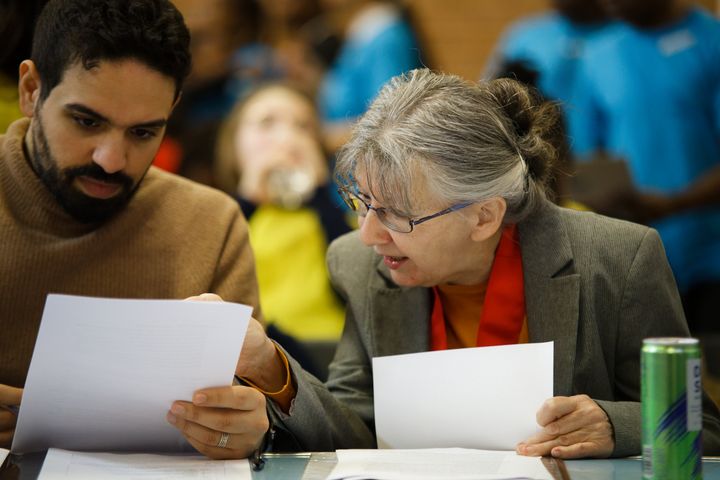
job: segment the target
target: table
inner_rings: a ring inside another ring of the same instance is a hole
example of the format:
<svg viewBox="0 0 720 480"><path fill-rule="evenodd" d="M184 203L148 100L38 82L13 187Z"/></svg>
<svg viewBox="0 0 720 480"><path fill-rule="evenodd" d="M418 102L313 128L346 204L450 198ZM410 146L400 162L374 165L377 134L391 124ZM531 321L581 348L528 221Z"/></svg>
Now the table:
<svg viewBox="0 0 720 480"><path fill-rule="evenodd" d="M313 453L281 454L268 454L265 468L259 472L253 472L253 479L258 480L324 480L333 468L336 460L335 454L331 452L315 452ZM571 479L618 480L641 479L641 461L639 457L630 458L595 460L574 460L564 462ZM45 454L30 454L20 458L13 457L14 465L0 469L0 480L36 480ZM720 457L703 457L703 480L720 480Z"/></svg>

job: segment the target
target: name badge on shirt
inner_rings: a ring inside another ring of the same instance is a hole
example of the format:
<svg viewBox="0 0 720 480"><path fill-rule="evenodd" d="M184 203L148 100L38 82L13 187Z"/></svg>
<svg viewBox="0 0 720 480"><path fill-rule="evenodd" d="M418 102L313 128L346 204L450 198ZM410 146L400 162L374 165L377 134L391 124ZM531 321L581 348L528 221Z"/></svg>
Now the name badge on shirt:
<svg viewBox="0 0 720 480"><path fill-rule="evenodd" d="M693 46L696 42L695 38L689 30L681 30L666 35L659 38L658 43L659 48L665 56L670 56L683 51Z"/></svg>

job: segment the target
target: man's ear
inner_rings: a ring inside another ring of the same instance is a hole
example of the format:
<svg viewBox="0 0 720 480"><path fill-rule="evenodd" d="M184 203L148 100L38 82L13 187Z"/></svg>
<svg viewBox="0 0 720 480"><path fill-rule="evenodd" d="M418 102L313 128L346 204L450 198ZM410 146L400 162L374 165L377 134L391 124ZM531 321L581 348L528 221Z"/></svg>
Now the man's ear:
<svg viewBox="0 0 720 480"><path fill-rule="evenodd" d="M171 108L171 113L172 113L179 103L182 97L183 93L181 90L180 93L179 91L177 97L175 100Z"/></svg>
<svg viewBox="0 0 720 480"><path fill-rule="evenodd" d="M19 98L19 106L24 115L28 117L33 117L36 105L40 100L40 93L41 83L38 71L32 60L24 60L19 67L19 80L18 84Z"/></svg>
<svg viewBox="0 0 720 480"><path fill-rule="evenodd" d="M477 217L477 221L471 233L471 238L476 241L483 241L494 235L502 226L507 206L505 199L498 197L493 197L478 204L475 210Z"/></svg>

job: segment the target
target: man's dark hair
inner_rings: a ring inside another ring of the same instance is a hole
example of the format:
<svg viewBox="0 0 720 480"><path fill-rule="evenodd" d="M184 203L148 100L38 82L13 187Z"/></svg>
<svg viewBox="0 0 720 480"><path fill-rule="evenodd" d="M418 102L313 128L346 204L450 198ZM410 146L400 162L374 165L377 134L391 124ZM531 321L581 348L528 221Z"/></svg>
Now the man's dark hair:
<svg viewBox="0 0 720 480"><path fill-rule="evenodd" d="M134 59L175 80L177 98L191 67L189 48L190 35L181 14L169 0L50 0L41 13L35 29L31 57L35 64L41 79L41 98L45 99L53 88L60 83L66 70L78 61L88 70L104 60Z"/></svg>

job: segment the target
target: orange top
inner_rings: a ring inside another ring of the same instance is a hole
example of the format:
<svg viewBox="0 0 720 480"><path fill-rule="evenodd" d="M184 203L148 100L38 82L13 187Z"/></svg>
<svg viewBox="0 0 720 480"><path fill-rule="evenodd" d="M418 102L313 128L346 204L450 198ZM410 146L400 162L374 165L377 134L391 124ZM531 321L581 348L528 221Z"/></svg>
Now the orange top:
<svg viewBox="0 0 720 480"><path fill-rule="evenodd" d="M448 349L471 347L476 345L477 334L487 287L487 282L479 285L441 285L437 286L442 304L446 330Z"/></svg>
<svg viewBox="0 0 720 480"><path fill-rule="evenodd" d="M523 343L528 342L527 322L524 297L524 284L521 252L518 232L515 224L504 228L496 252L487 283L478 285L441 285L433 288L434 300L430 329L430 340L431 350L437 350L475 346L487 346Z"/></svg>
<svg viewBox="0 0 720 480"><path fill-rule="evenodd" d="M483 283L479 285L438 285L438 289L444 314L448 349L475 347L477 343L477 335L484 302L487 284ZM517 343L528 343L527 318L523 317L523 323Z"/></svg>

